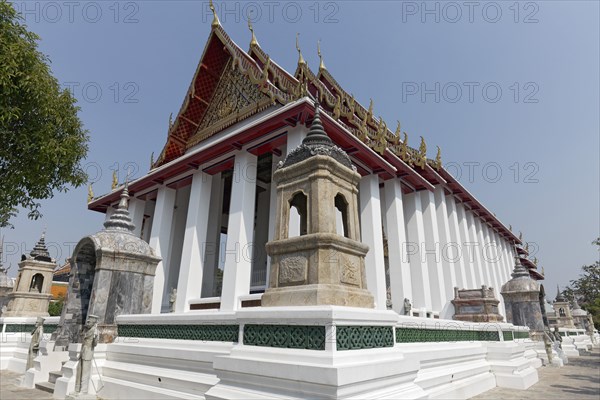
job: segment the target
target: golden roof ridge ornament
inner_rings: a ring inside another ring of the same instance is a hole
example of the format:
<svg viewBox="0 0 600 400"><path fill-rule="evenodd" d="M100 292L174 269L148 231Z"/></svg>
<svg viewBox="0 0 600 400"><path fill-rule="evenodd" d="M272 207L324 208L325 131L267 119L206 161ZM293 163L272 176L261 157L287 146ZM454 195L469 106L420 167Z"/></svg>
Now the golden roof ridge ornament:
<svg viewBox="0 0 600 400"><path fill-rule="evenodd" d="M253 28L251 19L249 15L247 16L248 26L248 27L251 33L250 49L251 48L255 46L259 46L259 44L256 38L255 33Z"/></svg>
<svg viewBox="0 0 600 400"><path fill-rule="evenodd" d="M209 0L209 7L213 14L213 20L211 24L212 28L216 28L216 27L220 26L220 21L218 17L212 0Z"/></svg>
<svg viewBox="0 0 600 400"><path fill-rule="evenodd" d="M296 38L296 48L298 52L299 57L298 58L298 65L299 67L302 65L306 65L306 63L302 55L301 50L299 44L299 34L301 33L297 33Z"/></svg>
<svg viewBox="0 0 600 400"><path fill-rule="evenodd" d="M437 147L437 152L434 164L434 166L438 171L441 169L442 165L441 154L441 150L439 146L435 146Z"/></svg>
<svg viewBox="0 0 600 400"><path fill-rule="evenodd" d="M118 185L118 181L117 172L115 169L113 172L112 179L111 190L112 190L116 189Z"/></svg>
<svg viewBox="0 0 600 400"><path fill-rule="evenodd" d="M319 71L326 70L326 68L324 64L322 55L320 47L320 40L319 38L317 45L318 55L320 60Z"/></svg>
<svg viewBox="0 0 600 400"><path fill-rule="evenodd" d="M424 168L427 161L426 154L427 148L424 137L420 135L421 141L418 152L417 159L415 163L415 165L420 166L418 167Z"/></svg>
<svg viewBox="0 0 600 400"><path fill-rule="evenodd" d="M87 202L88 204L93 200L94 196L92 185L93 184L89 184L88 187L88 193Z"/></svg>

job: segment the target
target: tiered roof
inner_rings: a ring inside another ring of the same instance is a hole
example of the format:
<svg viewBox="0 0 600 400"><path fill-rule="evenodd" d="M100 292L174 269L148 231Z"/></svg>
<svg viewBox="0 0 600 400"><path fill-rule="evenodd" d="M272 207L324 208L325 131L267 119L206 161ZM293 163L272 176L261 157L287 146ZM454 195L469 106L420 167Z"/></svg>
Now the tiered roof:
<svg viewBox="0 0 600 400"><path fill-rule="evenodd" d="M362 105L338 83L325 67L322 58L318 73L312 72L305 61L298 45L298 63L295 73L291 74L278 65L259 45L251 25L252 37L249 50L245 52L230 38L221 25L215 13L210 35L181 107L174 120L170 121L166 144L147 175L130 183L129 190L134 195L205 164L229 152L250 146L249 151L257 155L268 150L278 155L278 148L286 142L285 134L271 137L266 141L259 142L275 130L309 122L315 112L312 99L317 97L322 107L322 123L332 140L349 154L361 175L377 173L384 179L401 176L404 191L433 190L435 184L444 184L448 192L456 196L503 236L513 242L520 243L519 239L442 167L439 147L435 159L427 158L427 146L422 136L418 150L409 146L407 132L402 132L399 123L395 131L390 130L384 119L375 117L373 100L367 108ZM120 187L108 194L89 201L88 208L103 212L119 199ZM214 173L233 167L233 158L227 158L210 167L206 172ZM230 127L236 132L210 142L211 146L201 146L204 142ZM268 109L272 112L265 118L256 118L239 127L232 126ZM190 176L177 182L174 187L189 184Z"/></svg>

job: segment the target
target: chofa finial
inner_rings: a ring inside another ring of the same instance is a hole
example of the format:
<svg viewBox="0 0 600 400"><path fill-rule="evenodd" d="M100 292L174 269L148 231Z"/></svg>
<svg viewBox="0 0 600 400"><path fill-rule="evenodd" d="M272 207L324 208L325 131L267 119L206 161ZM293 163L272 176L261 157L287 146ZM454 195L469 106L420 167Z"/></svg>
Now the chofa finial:
<svg viewBox="0 0 600 400"><path fill-rule="evenodd" d="M259 45L255 35L250 16L248 14L247 19L248 23L248 27L251 33L251 37L250 46L251 48Z"/></svg>
<svg viewBox="0 0 600 400"><path fill-rule="evenodd" d="M211 10L213 14L213 20L211 25L214 29L215 28L220 25L220 22L218 17L212 0L209 0L209 7Z"/></svg>
<svg viewBox="0 0 600 400"><path fill-rule="evenodd" d="M318 56L320 60L320 64L319 68L320 72L322 70L326 70L326 68L324 64L322 55L320 47L320 40L319 38L317 45Z"/></svg>
<svg viewBox="0 0 600 400"><path fill-rule="evenodd" d="M303 65L307 64L306 63L302 55L301 50L299 44L299 37L300 33L297 33L296 38L296 48L298 52L299 56L298 61L298 66Z"/></svg>

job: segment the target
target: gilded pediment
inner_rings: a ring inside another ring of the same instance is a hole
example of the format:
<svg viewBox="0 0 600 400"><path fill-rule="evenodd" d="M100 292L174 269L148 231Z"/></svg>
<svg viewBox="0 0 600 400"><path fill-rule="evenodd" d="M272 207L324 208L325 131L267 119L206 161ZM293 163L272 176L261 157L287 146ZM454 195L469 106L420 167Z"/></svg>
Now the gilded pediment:
<svg viewBox="0 0 600 400"><path fill-rule="evenodd" d="M226 66L204 116L200 124L196 133L190 142L194 144L206 138L216 132L239 121L258 109L263 107L270 102L270 98L261 92L257 85L250 81L250 79L237 68L232 68L232 62L230 59Z"/></svg>

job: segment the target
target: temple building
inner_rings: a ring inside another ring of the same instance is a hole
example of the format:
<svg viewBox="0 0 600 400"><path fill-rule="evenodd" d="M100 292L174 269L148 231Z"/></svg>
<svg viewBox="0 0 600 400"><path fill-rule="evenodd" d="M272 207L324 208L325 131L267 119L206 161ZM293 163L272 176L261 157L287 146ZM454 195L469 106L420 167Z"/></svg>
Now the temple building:
<svg viewBox="0 0 600 400"><path fill-rule="evenodd" d="M310 70L297 44L298 62L294 74L284 70L260 46L253 32L248 52L235 44L217 21L212 30L179 112L170 124L164 148L146 175L130 183L130 212L138 237L145 239L162 259L156 272L152 313L168 313L170 293L176 288L176 312L204 309L235 310L243 307L259 305L260 296L268 287L271 261L265 250L265 244L274 238L277 214L274 206L276 193L272 178L275 168L305 137L315 112L312 99L318 99L322 108L322 123L332 141L347 153L360 176L359 195L360 240L370 248L366 256L366 286L373 296L376 309L385 310L388 306L399 314L435 318L452 318L454 289L476 289L486 285L499 301L498 312L505 314L499 287L511 278L515 246L522 241L443 167L439 148L435 157L428 157L426 141L422 137L418 149L409 146L407 134L398 127L392 131L383 119L376 117L374 103L364 106L336 81L322 59L317 73ZM121 185L109 193L89 200L88 209L112 215L122 189ZM289 236L303 235L302 226L291 220ZM290 218L300 219L302 211L291 203ZM405 298L412 306L405 311Z"/></svg>
<svg viewBox="0 0 600 400"><path fill-rule="evenodd" d="M111 192L95 198L90 187L88 209L107 214L103 230L80 239L67 266L55 271L55 277L68 276L68 290L60 319L51 321L53 334L27 373L26 385L44 388L59 400L73 393L82 350L81 337L84 321L92 314L99 324L89 394L105 399L134 398L243 399L302 398L469 398L497 386L526 390L538 380L537 368L554 356L538 339L543 330L544 297L536 262L529 261L527 247L443 167L439 147L434 158L428 155L424 137L416 148L409 146L407 134L376 117L373 100L365 107L333 78L322 60L316 73L308 67L297 41L298 62L293 74L283 69L260 46L251 26L249 51L242 50L225 32L214 10L211 32L178 114L170 121L165 146L144 177L114 185ZM521 317L523 307L530 307L533 323ZM4 331L13 332L16 321L6 321Z"/></svg>

